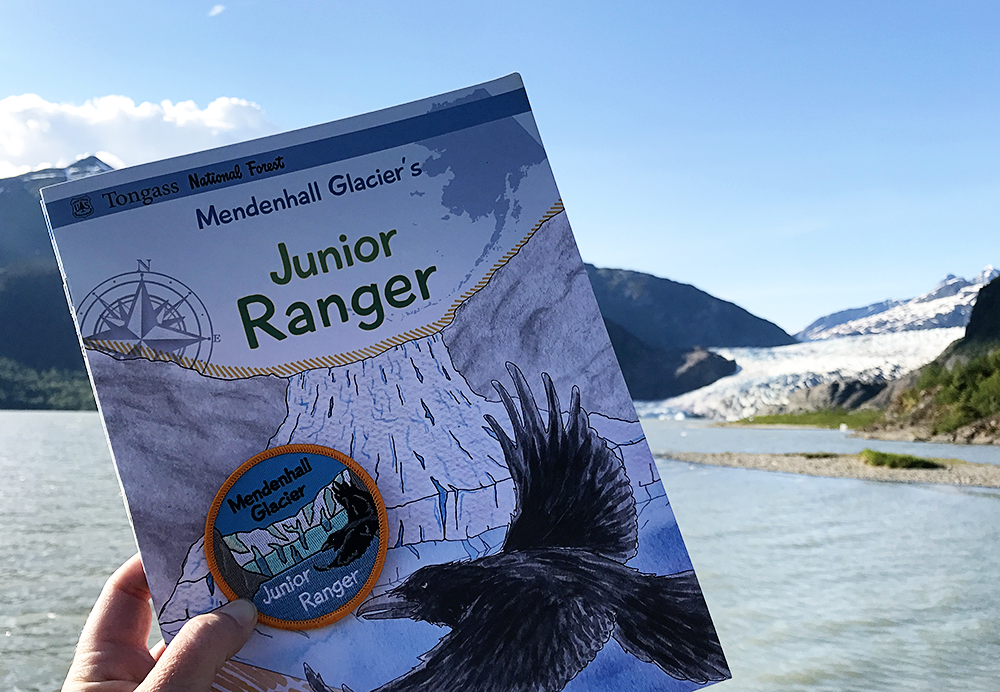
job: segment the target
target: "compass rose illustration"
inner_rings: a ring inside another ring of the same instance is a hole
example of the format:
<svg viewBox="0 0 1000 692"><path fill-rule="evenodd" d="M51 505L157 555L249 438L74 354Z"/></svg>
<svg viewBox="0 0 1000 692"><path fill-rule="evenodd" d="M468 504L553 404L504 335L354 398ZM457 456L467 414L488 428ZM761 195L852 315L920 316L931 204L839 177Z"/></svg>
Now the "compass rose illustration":
<svg viewBox="0 0 1000 692"><path fill-rule="evenodd" d="M137 271L120 274L104 281L86 295L77 313L86 346L121 359L138 358L168 359L183 363L187 359L202 364L208 364L217 337L213 332L210 317L204 304L190 288L175 278L150 270L150 260L139 260Z"/></svg>

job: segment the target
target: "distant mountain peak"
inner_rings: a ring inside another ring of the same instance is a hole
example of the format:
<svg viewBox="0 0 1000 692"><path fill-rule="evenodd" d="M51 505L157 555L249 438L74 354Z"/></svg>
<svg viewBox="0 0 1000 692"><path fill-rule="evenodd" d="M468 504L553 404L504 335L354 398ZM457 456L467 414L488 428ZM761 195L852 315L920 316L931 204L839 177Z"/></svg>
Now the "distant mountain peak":
<svg viewBox="0 0 1000 692"><path fill-rule="evenodd" d="M113 167L105 163L95 156L90 156L77 161L65 169L65 180L74 180L113 170Z"/></svg>
<svg viewBox="0 0 1000 692"><path fill-rule="evenodd" d="M39 190L44 187L112 170L110 166L93 155L79 160L65 168L52 168L39 170L0 180L0 269L19 262L42 262L55 271L56 264L40 205Z"/></svg>
<svg viewBox="0 0 1000 692"><path fill-rule="evenodd" d="M907 300L889 300L863 307L841 311L819 318L796 336L802 341L813 341L839 337L952 327L965 327L968 323L975 302L981 288L1000 275L992 265L988 265L970 281L949 273L931 291Z"/></svg>
<svg viewBox="0 0 1000 692"><path fill-rule="evenodd" d="M994 268L992 264L988 264L972 281L973 284L981 285L985 285L989 283L1000 275L1000 271Z"/></svg>

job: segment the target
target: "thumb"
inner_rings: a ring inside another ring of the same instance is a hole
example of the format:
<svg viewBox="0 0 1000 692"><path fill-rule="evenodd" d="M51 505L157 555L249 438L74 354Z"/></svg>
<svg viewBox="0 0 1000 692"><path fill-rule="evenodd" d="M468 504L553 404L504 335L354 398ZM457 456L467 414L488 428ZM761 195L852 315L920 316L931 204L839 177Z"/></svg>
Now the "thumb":
<svg viewBox="0 0 1000 692"><path fill-rule="evenodd" d="M216 676L226 662L239 651L249 638L257 621L257 610L251 601L241 599L233 601L214 611L193 618L185 624L160 657L151 673L136 692L209 692Z"/></svg>

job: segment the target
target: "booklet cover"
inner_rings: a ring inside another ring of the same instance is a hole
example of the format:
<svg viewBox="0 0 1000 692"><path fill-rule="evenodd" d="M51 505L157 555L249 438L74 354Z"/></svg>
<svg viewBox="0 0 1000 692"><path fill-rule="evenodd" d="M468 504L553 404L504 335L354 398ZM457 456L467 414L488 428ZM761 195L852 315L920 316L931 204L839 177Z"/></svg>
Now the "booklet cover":
<svg viewBox="0 0 1000 692"><path fill-rule="evenodd" d="M169 642L187 619L238 597L253 599L262 615L256 633L216 681L219 690L691 690L729 677L727 664L594 299L519 76L511 77L342 121L74 181L43 190L43 204L162 631Z"/></svg>

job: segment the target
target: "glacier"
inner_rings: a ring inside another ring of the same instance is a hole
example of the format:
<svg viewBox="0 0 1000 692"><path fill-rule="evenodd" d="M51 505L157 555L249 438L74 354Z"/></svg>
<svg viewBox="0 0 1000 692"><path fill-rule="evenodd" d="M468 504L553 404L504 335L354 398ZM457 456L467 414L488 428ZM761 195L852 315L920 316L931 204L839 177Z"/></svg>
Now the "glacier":
<svg viewBox="0 0 1000 692"><path fill-rule="evenodd" d="M738 372L699 389L664 401L636 402L637 413L643 418L684 416L731 421L755 415L765 407L788 403L788 396L794 391L828 382L852 380L878 382L895 379L931 361L951 343L964 335L964 326L892 333L849 336L768 348L718 348L710 350L737 362Z"/></svg>

